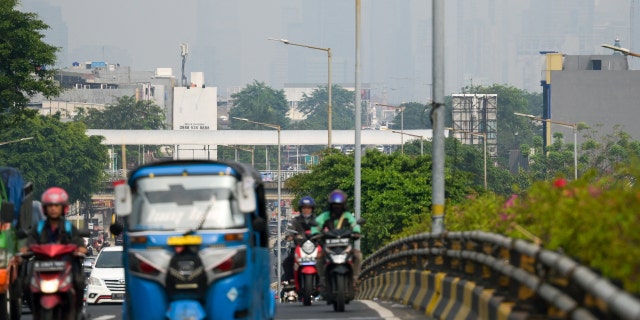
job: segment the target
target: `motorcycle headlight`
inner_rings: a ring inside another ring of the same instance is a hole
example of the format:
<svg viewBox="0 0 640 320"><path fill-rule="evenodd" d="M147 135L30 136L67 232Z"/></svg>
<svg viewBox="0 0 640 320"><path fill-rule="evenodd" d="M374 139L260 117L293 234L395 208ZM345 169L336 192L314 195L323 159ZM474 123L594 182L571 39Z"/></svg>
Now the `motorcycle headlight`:
<svg viewBox="0 0 640 320"><path fill-rule="evenodd" d="M46 294L49 293L54 293L58 291L59 283L59 279L52 279L50 280L41 280L40 283L40 288L41 292Z"/></svg>
<svg viewBox="0 0 640 320"><path fill-rule="evenodd" d="M342 264L346 263L347 255L348 254L337 254L335 255L331 255L331 257L332 261L336 264Z"/></svg>
<svg viewBox="0 0 640 320"><path fill-rule="evenodd" d="M304 242L301 248L306 254L312 254L316 247L312 242L307 240L307 241Z"/></svg>

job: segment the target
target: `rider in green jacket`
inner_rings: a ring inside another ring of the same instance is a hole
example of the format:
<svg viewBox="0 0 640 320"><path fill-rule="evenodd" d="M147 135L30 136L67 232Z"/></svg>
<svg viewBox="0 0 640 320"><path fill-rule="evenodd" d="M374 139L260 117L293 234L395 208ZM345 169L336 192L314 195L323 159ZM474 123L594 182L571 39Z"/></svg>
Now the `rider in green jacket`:
<svg viewBox="0 0 640 320"><path fill-rule="evenodd" d="M335 190L328 196L329 204L329 211L325 211L316 218L317 225L311 228L311 235L319 235L324 230L329 230L347 228L351 229L354 233L352 237L356 239L360 237L360 226L357 222L353 213L347 211L347 196L342 190ZM316 266L319 277L319 288L321 292L326 288L325 259L324 250L318 254L316 261ZM353 248L353 268L354 286L357 282L357 280L361 267L362 259L362 255L360 251Z"/></svg>

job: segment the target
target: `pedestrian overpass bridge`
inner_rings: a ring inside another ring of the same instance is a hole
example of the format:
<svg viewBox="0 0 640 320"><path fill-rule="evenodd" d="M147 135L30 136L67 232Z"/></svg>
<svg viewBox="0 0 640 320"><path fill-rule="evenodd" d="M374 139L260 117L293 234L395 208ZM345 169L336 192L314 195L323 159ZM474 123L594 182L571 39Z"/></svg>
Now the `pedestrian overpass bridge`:
<svg viewBox="0 0 640 320"><path fill-rule="evenodd" d="M86 135L93 136L102 136L106 138L102 143L108 145L278 145L278 130L153 130L123 130L89 129ZM361 130L361 145L398 145L413 139L419 139L432 140L432 129L423 129L419 130L406 130L394 132L390 130ZM280 130L280 145L326 145L328 138L327 130ZM355 145L355 130L331 130L332 145Z"/></svg>

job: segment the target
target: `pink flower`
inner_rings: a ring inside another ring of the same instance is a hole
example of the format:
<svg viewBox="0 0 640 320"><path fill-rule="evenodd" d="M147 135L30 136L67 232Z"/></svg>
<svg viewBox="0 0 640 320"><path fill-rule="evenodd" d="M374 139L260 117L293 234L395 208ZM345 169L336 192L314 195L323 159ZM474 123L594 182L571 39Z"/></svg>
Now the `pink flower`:
<svg viewBox="0 0 640 320"><path fill-rule="evenodd" d="M566 186L567 185L567 181L563 178L559 178L554 181L553 186L556 188L562 188Z"/></svg>
<svg viewBox="0 0 640 320"><path fill-rule="evenodd" d="M602 192L603 191L599 188L595 186L590 186L588 187L589 193L592 197L598 197Z"/></svg>
<svg viewBox="0 0 640 320"><path fill-rule="evenodd" d="M515 201L518 199L518 195L514 194L512 194L508 200L504 203L503 208L509 208L515 205Z"/></svg>

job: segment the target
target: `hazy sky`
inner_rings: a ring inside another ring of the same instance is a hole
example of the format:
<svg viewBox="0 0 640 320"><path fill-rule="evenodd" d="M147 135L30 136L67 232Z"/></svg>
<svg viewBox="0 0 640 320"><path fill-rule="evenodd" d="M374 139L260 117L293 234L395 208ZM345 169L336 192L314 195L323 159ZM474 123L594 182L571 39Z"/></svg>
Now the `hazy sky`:
<svg viewBox="0 0 640 320"><path fill-rule="evenodd" d="M286 38L293 42L333 49L332 80L334 84L352 85L354 78L354 33L355 1L335 0L119 0L102 1L88 0L22 0L25 11L35 12L53 28L47 32L47 41L63 48L60 58L61 67L67 67L73 61L104 61L130 66L135 70L154 70L158 67L171 67L177 80L181 77L180 43L189 43L191 51L186 62L187 77L191 71L204 71L206 84L219 87L220 94L243 87L255 79L278 89L290 83L326 84L327 72L326 52L290 46L267 40L267 37ZM625 47L630 47L630 0L446 0L446 93L459 92L463 85L475 84L507 84L532 91L540 91L539 80L543 59L537 51L554 50L569 54L611 54L599 45L620 37ZM361 81L370 85L373 96L391 103L409 101L426 102L430 96L431 70L431 0L362 0L362 14Z"/></svg>

